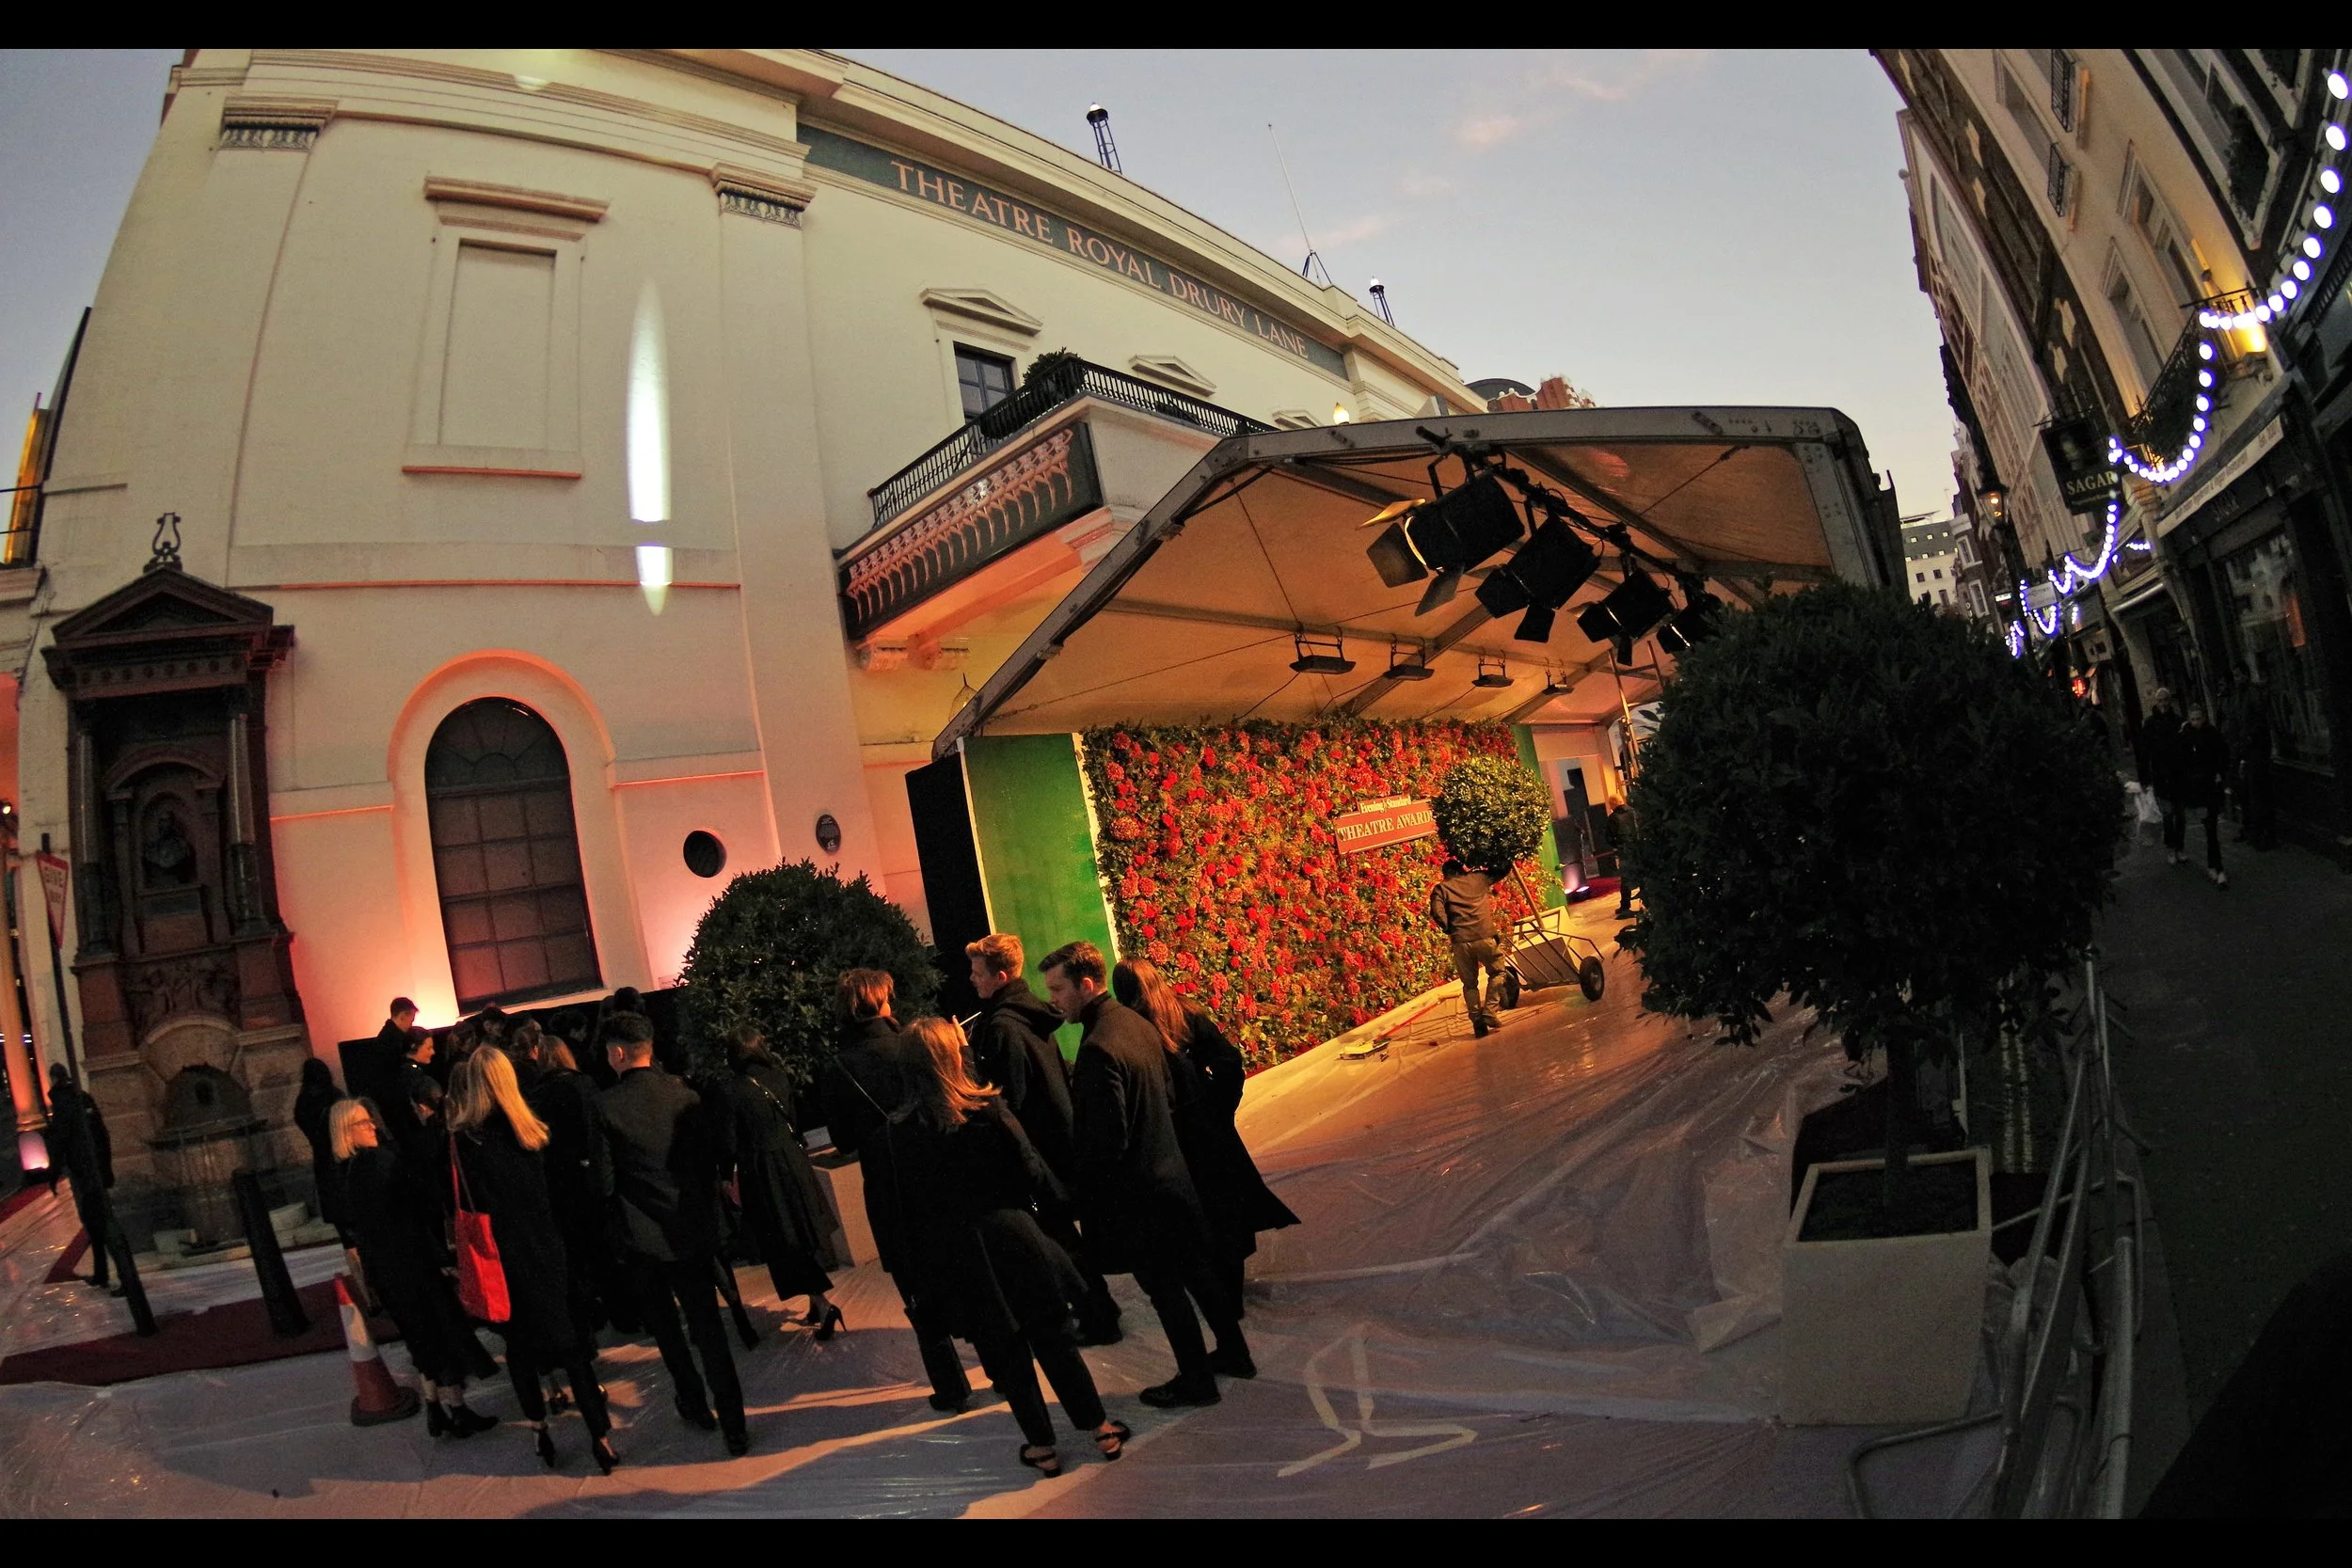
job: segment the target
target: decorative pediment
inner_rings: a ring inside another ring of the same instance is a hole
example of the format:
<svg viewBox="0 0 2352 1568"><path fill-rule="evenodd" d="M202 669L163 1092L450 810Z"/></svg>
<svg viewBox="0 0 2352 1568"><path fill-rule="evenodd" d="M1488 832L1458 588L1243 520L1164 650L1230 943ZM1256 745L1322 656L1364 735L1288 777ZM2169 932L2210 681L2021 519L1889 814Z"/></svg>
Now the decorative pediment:
<svg viewBox="0 0 2352 1568"><path fill-rule="evenodd" d="M54 681L72 696L118 695L244 684L253 673L274 667L293 645L293 628L277 625L273 607L192 577L175 566L160 565L57 624L43 655Z"/></svg>
<svg viewBox="0 0 2352 1568"><path fill-rule="evenodd" d="M931 312L970 321L1019 338L1033 338L1042 329L1042 321L989 291L977 288L926 289L918 298Z"/></svg>
<svg viewBox="0 0 2352 1568"><path fill-rule="evenodd" d="M1193 396L1207 398L1215 393L1216 385L1183 359L1171 355L1137 355L1128 361L1133 373Z"/></svg>

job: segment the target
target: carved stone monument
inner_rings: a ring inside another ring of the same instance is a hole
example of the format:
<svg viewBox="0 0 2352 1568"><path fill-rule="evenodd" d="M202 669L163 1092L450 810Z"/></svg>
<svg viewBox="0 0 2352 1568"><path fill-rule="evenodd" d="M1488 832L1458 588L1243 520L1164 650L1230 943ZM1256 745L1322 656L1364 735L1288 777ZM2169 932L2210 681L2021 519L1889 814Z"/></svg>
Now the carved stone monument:
<svg viewBox="0 0 2352 1568"><path fill-rule="evenodd" d="M279 918L268 826L264 717L267 676L293 647L293 628L275 624L272 608L185 575L159 526L156 554L140 578L58 624L44 654L52 679L69 700L69 778L78 988L89 1084L112 1132L119 1185L114 1197L127 1232L142 1244L150 1228L193 1227L206 1243L235 1224L227 1183L237 1169L253 1169L284 1196L307 1194L308 1148L290 1116L309 1042L289 959L290 936Z"/></svg>

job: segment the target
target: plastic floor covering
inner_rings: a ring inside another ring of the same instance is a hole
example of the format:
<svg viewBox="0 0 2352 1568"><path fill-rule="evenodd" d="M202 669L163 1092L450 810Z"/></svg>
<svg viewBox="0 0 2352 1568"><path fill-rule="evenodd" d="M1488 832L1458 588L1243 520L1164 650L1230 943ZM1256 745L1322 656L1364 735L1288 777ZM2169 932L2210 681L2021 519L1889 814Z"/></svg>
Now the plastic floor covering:
<svg viewBox="0 0 2352 1568"><path fill-rule="evenodd" d="M1352 1060L1336 1041L1251 1080L1241 1124L1267 1176L1305 1223L1267 1238L1252 1263L1248 1330L1262 1373L1207 1410L1153 1413L1133 1396L1172 1369L1150 1308L1121 1277L1128 1339L1088 1354L1113 1411L1137 1432L1125 1460L1107 1465L1073 1435L1057 1481L1020 1468L1010 1413L991 1394L960 1418L930 1412L895 1292L871 1265L839 1280L850 1333L824 1346L785 1323L758 1269L740 1275L765 1339L741 1357L755 1448L741 1460L676 1420L653 1347L621 1342L602 1354L624 1467L597 1477L577 1416L557 1421L562 1469L541 1467L521 1427L437 1444L418 1420L361 1431L347 1424L352 1382L341 1353L91 1388L47 1383L0 1388L0 1515L294 1513L447 1516L596 1514L1257 1516L1832 1515L1848 1513L1842 1465L1869 1430L1786 1428L1774 1421L1778 1240L1788 1212L1787 1162L1799 1118L1836 1094L1845 1068L1836 1044L1784 1020L1754 1049L1723 1048L1635 1008L1636 968L1610 947L1610 995L1596 1006L1571 990L1536 992L1499 1034L1473 1042L1456 1000L1435 999L1391 1028L1386 1053ZM0 1227L0 1338L9 1349L121 1327L70 1286L30 1286L72 1229L71 1218L31 1210ZM1882 1512L1944 1516L1961 1511L1992 1454L1988 1433L1899 1449L1871 1463ZM477 1407L512 1418L513 1399L501 1381L476 1390Z"/></svg>

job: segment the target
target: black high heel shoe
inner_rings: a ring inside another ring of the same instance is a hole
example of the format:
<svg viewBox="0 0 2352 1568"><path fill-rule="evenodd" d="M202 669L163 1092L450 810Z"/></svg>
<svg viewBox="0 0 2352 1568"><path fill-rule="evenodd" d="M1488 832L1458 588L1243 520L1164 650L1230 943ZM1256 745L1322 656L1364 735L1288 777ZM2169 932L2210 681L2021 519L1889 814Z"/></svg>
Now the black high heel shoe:
<svg viewBox="0 0 2352 1568"><path fill-rule="evenodd" d="M550 1431L543 1424L535 1431L535 1449L538 1455L548 1467L551 1470L557 1467L557 1451Z"/></svg>
<svg viewBox="0 0 2352 1568"><path fill-rule="evenodd" d="M443 1407L437 1400L427 1399L424 1402L428 1435L435 1438L441 1438L452 1434L453 1426Z"/></svg>
<svg viewBox="0 0 2352 1568"><path fill-rule="evenodd" d="M620 1462L606 1437L597 1437L592 1440L592 1455L603 1474L609 1476Z"/></svg>
<svg viewBox="0 0 2352 1568"><path fill-rule="evenodd" d="M478 1412L461 1402L446 1412L454 1436L467 1437L497 1428L501 1423L499 1419Z"/></svg>
<svg viewBox="0 0 2352 1568"><path fill-rule="evenodd" d="M846 1320L842 1310L838 1305L830 1305L821 1318L814 1321L811 1325L814 1330L813 1338L818 1342L827 1342L838 1332L846 1332Z"/></svg>

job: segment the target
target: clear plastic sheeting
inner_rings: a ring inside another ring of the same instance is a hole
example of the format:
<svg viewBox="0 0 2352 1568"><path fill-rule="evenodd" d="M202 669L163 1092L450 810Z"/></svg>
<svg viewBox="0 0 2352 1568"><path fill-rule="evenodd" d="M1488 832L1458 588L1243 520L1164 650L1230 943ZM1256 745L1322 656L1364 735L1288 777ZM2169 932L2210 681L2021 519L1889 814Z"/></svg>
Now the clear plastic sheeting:
<svg viewBox="0 0 2352 1568"><path fill-rule="evenodd" d="M0 1388L0 1514L146 1513L1020 1515L1834 1514L1847 1512L1842 1465L1867 1429L1788 1429L1775 1422L1779 1240L1788 1212L1788 1155L1802 1116L1835 1098L1847 1069L1836 1041L1786 1019L1748 1049L1638 1011L1635 966L1613 956L1607 1001L1588 1005L1574 990L1536 992L1499 1034L1474 1041L1456 1001L1438 1000L1369 1059L1334 1042L1250 1081L1240 1122L1271 1182L1305 1223L1266 1237L1252 1264L1248 1328L1261 1372L1206 1410L1155 1413L1134 1397L1173 1369L1150 1308L1121 1277L1127 1339L1087 1354L1113 1413L1137 1432L1125 1460L1105 1465L1075 1433L1061 1447L1068 1474L1047 1481L1015 1463L1020 1438L1007 1407L989 1393L960 1418L930 1411L895 1291L871 1265L837 1277L850 1333L824 1346L784 1323L760 1270L740 1271L764 1343L741 1357L755 1451L729 1461L714 1436L682 1427L650 1344L610 1345L601 1357L625 1466L609 1479L595 1474L577 1414L555 1422L564 1469L545 1471L519 1427L437 1444L417 1420L361 1431L347 1424L350 1373L339 1354L92 1389L49 1385ZM1872 1494L1883 1513L1947 1514L1963 1509L1990 1455L1986 1433L1895 1449L1870 1460ZM513 1418L503 1382L477 1388L476 1407Z"/></svg>

